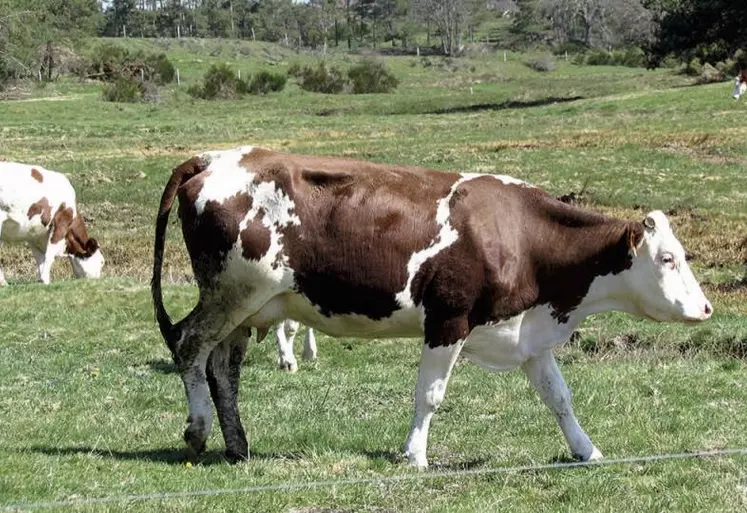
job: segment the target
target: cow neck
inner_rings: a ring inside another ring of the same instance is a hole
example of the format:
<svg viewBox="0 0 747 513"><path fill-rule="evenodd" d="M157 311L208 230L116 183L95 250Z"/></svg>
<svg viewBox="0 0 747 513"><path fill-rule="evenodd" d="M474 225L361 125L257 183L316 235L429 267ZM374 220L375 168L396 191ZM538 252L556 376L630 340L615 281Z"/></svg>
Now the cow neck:
<svg viewBox="0 0 747 513"><path fill-rule="evenodd" d="M602 311L628 309L617 297L625 282L619 279L620 274L632 266L632 256L630 250L631 240L640 240L642 233L634 223L617 220L562 204L554 204L545 209L544 215L549 217L549 222L541 225L545 228L534 231L535 267L537 271L538 303L550 305L554 316L561 323L569 322L571 313L584 311L586 315Z"/></svg>

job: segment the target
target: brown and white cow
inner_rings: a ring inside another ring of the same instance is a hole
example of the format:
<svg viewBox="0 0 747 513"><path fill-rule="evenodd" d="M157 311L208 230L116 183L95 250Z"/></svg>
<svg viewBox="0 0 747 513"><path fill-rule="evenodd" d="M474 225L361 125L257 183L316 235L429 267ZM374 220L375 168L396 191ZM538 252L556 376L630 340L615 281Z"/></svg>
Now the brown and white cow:
<svg viewBox="0 0 747 513"><path fill-rule="evenodd" d="M293 372L297 371L298 367L293 348L294 340L300 328L300 322L289 319L286 320L276 325L276 334L278 349L278 368L286 371ZM309 361L316 360L317 356L317 348L315 336L312 328L307 327L302 355L303 359Z"/></svg>
<svg viewBox="0 0 747 513"><path fill-rule="evenodd" d="M747 69L740 71L735 80L735 85L734 90L732 96L735 99L739 99L747 90Z"/></svg>
<svg viewBox="0 0 747 513"><path fill-rule="evenodd" d="M650 212L643 222L618 220L562 203L537 188L507 176L439 172L420 168L382 165L347 159L291 155L250 147L203 153L177 166L162 195L156 227L152 292L158 324L183 379L189 405L188 426L184 434L190 459L202 453L212 426L211 396L216 406L229 460L248 459L249 452L237 405L239 370L247 347L247 327L263 332L282 319L293 318L333 336L370 337L424 337L415 395L415 413L405 449L410 464L426 468L427 435L432 415L443 400L450 373L459 354L492 370L522 368L556 417L573 454L584 461L602 456L578 424L570 402L570 395L551 350L569 338L580 322L592 313L615 310L658 321L704 321L713 311L685 260L685 253L661 211ZM162 258L169 212L177 195L184 237L200 292L197 306L182 320L173 324L164 308L161 287Z"/></svg>
<svg viewBox="0 0 747 513"><path fill-rule="evenodd" d="M82 217L77 210L75 191L66 177L59 173L36 166L12 162L0 162L0 242L25 242L30 246L38 267L39 280L49 285L51 268L55 257L60 255L69 257L74 275L79 278L96 278L100 276L104 260L97 241L89 237ZM0 269L0 285L7 285L4 275Z"/></svg>

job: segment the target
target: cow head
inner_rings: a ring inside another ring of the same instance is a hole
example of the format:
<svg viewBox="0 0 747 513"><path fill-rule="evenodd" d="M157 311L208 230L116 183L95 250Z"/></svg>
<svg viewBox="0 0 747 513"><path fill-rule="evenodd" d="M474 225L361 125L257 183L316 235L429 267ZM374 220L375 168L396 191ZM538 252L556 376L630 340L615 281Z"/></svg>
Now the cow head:
<svg viewBox="0 0 747 513"><path fill-rule="evenodd" d="M631 251L634 255L632 265L629 271L624 273L634 302L631 312L658 321L702 321L709 318L713 311L711 304L706 298L686 261L684 249L673 233L666 217L662 211L653 211L648 214L631 239Z"/></svg>
<svg viewBox="0 0 747 513"><path fill-rule="evenodd" d="M734 90L732 96L735 99L739 99L741 95L743 95L747 90L747 71L741 71L737 76L735 80L735 85Z"/></svg>
<svg viewBox="0 0 747 513"><path fill-rule="evenodd" d="M73 272L76 278L100 278L101 272L104 262L104 258L97 241L93 238L89 238L85 244L84 252L70 255Z"/></svg>

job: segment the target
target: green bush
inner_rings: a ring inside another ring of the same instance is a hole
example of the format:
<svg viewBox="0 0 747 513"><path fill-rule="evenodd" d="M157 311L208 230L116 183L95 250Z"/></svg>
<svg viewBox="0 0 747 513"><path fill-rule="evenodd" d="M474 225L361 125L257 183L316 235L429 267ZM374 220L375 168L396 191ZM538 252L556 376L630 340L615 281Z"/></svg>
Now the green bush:
<svg viewBox="0 0 747 513"><path fill-rule="evenodd" d="M176 70L174 66L168 58L165 53L148 55L145 59L146 73L146 79L155 82L156 84L163 85L173 82L176 75Z"/></svg>
<svg viewBox="0 0 747 513"><path fill-rule="evenodd" d="M281 73L275 73L265 70L263 70L253 75L248 85L248 92L252 94L266 94L269 92L276 92L284 90L287 80L287 76Z"/></svg>
<svg viewBox="0 0 747 513"><path fill-rule="evenodd" d="M556 65L554 59L549 55L545 55L528 60L525 64L529 67L535 71L540 72L550 72L555 70Z"/></svg>
<svg viewBox="0 0 747 513"><path fill-rule="evenodd" d="M399 81L388 69L383 63L368 59L366 59L357 64L348 71L348 77L350 81L353 94L376 93L388 93L392 91L399 85Z"/></svg>
<svg viewBox="0 0 747 513"><path fill-rule="evenodd" d="M131 53L126 49L110 42L95 47L88 63L80 68L80 73L87 77L109 82L113 82L122 77L132 77L147 81L151 81L161 85L173 82L176 72L175 68L165 53L155 54L146 54L142 52Z"/></svg>
<svg viewBox="0 0 747 513"><path fill-rule="evenodd" d="M300 64L298 62L295 62L291 63L287 71L288 76L293 76L291 77L299 78L300 77L302 72L302 68Z"/></svg>
<svg viewBox="0 0 747 513"><path fill-rule="evenodd" d="M603 50L594 50L586 54L585 60L585 64L590 65L609 65L613 64L613 58L611 53Z"/></svg>
<svg viewBox="0 0 747 513"><path fill-rule="evenodd" d="M627 67L645 67L645 52L640 48L636 47L632 47L627 50L623 55L621 64Z"/></svg>
<svg viewBox="0 0 747 513"><path fill-rule="evenodd" d="M131 103L142 101L144 97L145 89L143 83L133 77L122 76L112 83L104 87L103 92L103 97L104 101L114 102Z"/></svg>
<svg viewBox="0 0 747 513"><path fill-rule="evenodd" d="M693 58L682 68L681 72L686 75L691 76L700 76L703 69L703 65L701 61L697 58Z"/></svg>
<svg viewBox="0 0 747 513"><path fill-rule="evenodd" d="M242 85L233 70L225 63L212 65L205 74L203 78L203 83L199 97L210 100L215 99L232 99L238 97L242 92Z"/></svg>
<svg viewBox="0 0 747 513"><path fill-rule="evenodd" d="M328 67L325 62L321 61L316 67L304 67L301 73L299 85L303 89L309 91L330 94L336 94L340 93L344 90L346 83L345 75L337 68L332 66Z"/></svg>

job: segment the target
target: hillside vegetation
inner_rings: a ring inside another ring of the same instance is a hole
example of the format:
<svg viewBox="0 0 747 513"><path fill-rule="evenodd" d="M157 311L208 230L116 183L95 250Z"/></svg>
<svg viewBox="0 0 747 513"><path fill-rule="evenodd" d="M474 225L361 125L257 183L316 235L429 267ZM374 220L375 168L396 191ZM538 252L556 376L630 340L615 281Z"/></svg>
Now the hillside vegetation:
<svg viewBox="0 0 747 513"><path fill-rule="evenodd" d="M0 102L0 159L34 163L66 173L77 190L79 206L105 255L104 279L75 282L64 260L55 264L51 287L38 284L28 249L2 245L0 263L11 286L1 289L0 394L0 508L27 509L22 503L361 478L412 476L413 480L265 492L68 505L74 511L291 511L298 513L345 511L527 511L608 510L737 511L747 504L744 456L566 470L422 479L398 455L409 425L420 342L410 340L364 341L319 336L319 362L302 363L294 376L277 371L273 341L251 345L239 400L255 459L234 467L223 462L217 422L204 463L186 469L181 438L186 413L182 386L153 320L148 287L156 206L172 168L197 152L248 144L290 152L332 155L458 171L507 174L533 183L558 196L573 193L586 207L629 219L642 218L649 209L666 210L716 311L714 319L697 327L657 324L620 315L599 316L585 323L573 341L558 351L580 422L607 457L615 457L747 446L747 274L746 105L730 99L731 83L696 85L693 79L667 70L576 65L554 57L554 71L536 72L526 62L545 56L479 49L461 58L374 55L400 82L393 94L328 95L303 91L292 77L282 91L228 101L194 99L185 92L214 64L224 63L241 75L319 63L321 52L296 52L269 43L187 39L127 40L129 49L167 53L182 81L161 87L156 101L132 104L104 102L99 82L62 79L42 87L17 82ZM430 433L435 470L486 469L566 460L568 454L555 421L520 372L494 374L461 361ZM175 214L171 217L165 267L165 304L175 319L185 314L196 302L196 291ZM328 51L325 61L346 70L368 55Z"/></svg>

